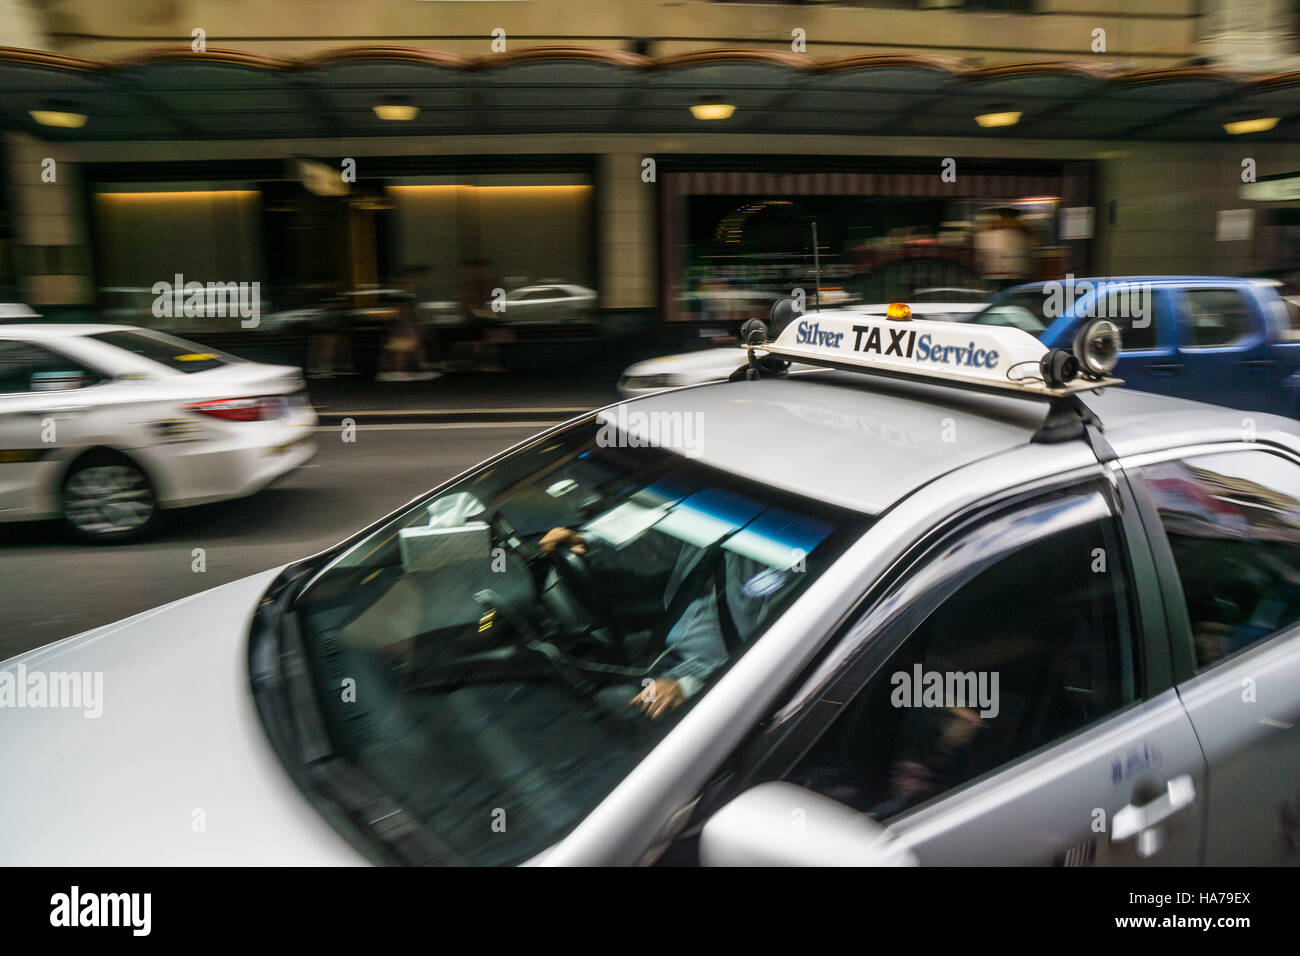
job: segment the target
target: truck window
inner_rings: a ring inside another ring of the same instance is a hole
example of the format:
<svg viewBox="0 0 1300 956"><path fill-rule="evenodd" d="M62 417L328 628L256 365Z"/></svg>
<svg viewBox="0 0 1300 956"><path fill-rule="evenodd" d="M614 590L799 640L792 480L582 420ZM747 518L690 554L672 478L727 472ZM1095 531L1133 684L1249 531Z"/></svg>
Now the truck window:
<svg viewBox="0 0 1300 956"><path fill-rule="evenodd" d="M1145 288L1134 287L1109 293L1099 309L1091 310L1090 314L1111 319L1121 330L1121 351L1126 352L1152 350L1157 348L1158 298L1149 286Z"/></svg>
<svg viewBox="0 0 1300 956"><path fill-rule="evenodd" d="M1252 331L1248 308L1240 292L1234 289L1189 289L1184 294L1186 313L1184 324L1184 347L1200 348L1231 345L1244 338Z"/></svg>
<svg viewBox="0 0 1300 956"><path fill-rule="evenodd" d="M1283 313L1285 320L1281 333L1282 338L1287 341L1300 341L1300 305L1297 301L1297 297L1282 297L1280 300L1283 306Z"/></svg>

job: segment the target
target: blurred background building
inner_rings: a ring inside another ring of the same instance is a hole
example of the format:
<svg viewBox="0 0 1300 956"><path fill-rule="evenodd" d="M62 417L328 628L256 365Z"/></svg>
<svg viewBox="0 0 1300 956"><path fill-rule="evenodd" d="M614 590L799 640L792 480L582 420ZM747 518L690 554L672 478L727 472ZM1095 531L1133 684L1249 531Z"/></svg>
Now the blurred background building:
<svg viewBox="0 0 1300 956"><path fill-rule="evenodd" d="M923 0L814 2L533 0L282 0L0 0L0 120L4 127L0 213L0 297L27 303L51 319L97 317L176 330L244 353L298 340L326 309L348 315L363 337L409 300L441 355L490 329L501 362L513 366L592 361L617 341L647 353L724 334L792 288L814 289L812 223L816 221L822 304L926 296L976 300L1014 281L1081 274L1224 273L1290 277L1300 263L1300 87L1297 2L1280 0ZM153 315L156 282L259 282L263 322L242 331L237 317Z"/></svg>

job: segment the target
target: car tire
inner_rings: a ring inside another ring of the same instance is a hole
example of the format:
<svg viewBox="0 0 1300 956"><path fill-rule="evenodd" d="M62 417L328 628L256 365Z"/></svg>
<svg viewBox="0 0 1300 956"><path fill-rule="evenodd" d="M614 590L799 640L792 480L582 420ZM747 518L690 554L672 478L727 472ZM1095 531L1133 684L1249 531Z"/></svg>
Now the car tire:
<svg viewBox="0 0 1300 956"><path fill-rule="evenodd" d="M153 531L159 522L161 511L153 484L141 467L121 453L105 450L88 453L77 460L64 477L60 498L62 521L69 533L79 540L97 544L117 544L138 540Z"/></svg>

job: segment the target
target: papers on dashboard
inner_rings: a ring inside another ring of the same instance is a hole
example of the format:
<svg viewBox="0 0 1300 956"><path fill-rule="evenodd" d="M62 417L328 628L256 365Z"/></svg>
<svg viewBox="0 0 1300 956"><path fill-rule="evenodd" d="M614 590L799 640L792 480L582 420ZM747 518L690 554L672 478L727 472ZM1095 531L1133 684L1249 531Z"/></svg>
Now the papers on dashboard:
<svg viewBox="0 0 1300 956"><path fill-rule="evenodd" d="M405 572L438 570L471 561L488 559L491 550L490 529L486 522L471 521L452 527L436 527L422 526L402 529L399 533L399 545L403 568Z"/></svg>

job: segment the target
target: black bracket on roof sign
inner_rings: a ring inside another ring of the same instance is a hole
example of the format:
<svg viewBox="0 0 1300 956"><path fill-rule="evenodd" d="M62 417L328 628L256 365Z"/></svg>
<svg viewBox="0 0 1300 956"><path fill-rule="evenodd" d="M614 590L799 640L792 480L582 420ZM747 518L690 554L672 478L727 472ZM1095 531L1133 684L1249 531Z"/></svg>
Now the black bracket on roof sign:
<svg viewBox="0 0 1300 956"><path fill-rule="evenodd" d="M1081 399L1077 392L1051 399L1047 415L1031 439L1032 443L1056 443L1086 438L1091 434L1098 434L1105 429L1100 419Z"/></svg>
<svg viewBox="0 0 1300 956"><path fill-rule="evenodd" d="M728 381L754 380L764 376L785 377L791 364L788 360L781 359L770 354L759 357L755 355L755 349L747 349L748 360L746 364L739 367L728 376Z"/></svg>

